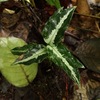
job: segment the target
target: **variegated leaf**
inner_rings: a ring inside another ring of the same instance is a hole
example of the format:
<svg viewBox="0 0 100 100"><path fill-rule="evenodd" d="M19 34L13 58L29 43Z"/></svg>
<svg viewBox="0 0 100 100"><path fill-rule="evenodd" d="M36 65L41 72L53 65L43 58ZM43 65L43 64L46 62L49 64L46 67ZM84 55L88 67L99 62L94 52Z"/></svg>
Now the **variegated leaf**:
<svg viewBox="0 0 100 100"><path fill-rule="evenodd" d="M15 64L19 64L17 63L22 64L30 64L34 62L35 62L39 63L45 59L46 55L46 53L45 46L40 44L34 44L31 49L26 52L26 53L21 55L14 63Z"/></svg>
<svg viewBox="0 0 100 100"><path fill-rule="evenodd" d="M58 44L57 47L59 50L59 51L63 56L69 63L69 64L75 68L84 68L83 64L76 58L74 57L68 49L67 47L66 47L62 44Z"/></svg>
<svg viewBox="0 0 100 100"><path fill-rule="evenodd" d="M72 8L65 9L61 8L51 16L49 20L46 24L42 32L43 37L45 42L48 44L52 44L61 42L61 40L64 34L63 34L66 29L67 28L69 24L73 14L76 7L70 7Z"/></svg>
<svg viewBox="0 0 100 100"><path fill-rule="evenodd" d="M15 55L19 55L29 52L27 51L31 51L34 47L36 45L32 44L27 44L29 45L25 45L21 47L16 47L10 51Z"/></svg>
<svg viewBox="0 0 100 100"><path fill-rule="evenodd" d="M70 61L72 60L68 60L72 58L67 59L69 58L65 57L65 54L64 53L68 51L65 51L65 49L63 54L61 47L60 49L57 49L59 48L53 45L52 46L48 45L47 48L48 53L49 57L54 63L65 71L68 75L68 76L79 84L79 79L80 81L78 69L76 66L72 66L75 65L71 63L74 63Z"/></svg>

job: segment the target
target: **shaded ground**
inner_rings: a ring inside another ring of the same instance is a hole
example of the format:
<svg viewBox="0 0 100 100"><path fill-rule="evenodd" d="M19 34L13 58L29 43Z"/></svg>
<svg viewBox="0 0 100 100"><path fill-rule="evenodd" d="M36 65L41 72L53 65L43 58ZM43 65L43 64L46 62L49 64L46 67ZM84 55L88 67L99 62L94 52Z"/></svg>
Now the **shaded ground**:
<svg viewBox="0 0 100 100"><path fill-rule="evenodd" d="M38 74L34 81L27 87L23 88L17 88L13 86L12 86L8 83L2 78L1 87L0 98L2 100L60 100L64 99L66 100L68 97L68 85L70 82L71 81L67 78L65 73L61 70L56 67L55 68L52 64L52 67L47 64L43 63L41 65L40 63Z"/></svg>

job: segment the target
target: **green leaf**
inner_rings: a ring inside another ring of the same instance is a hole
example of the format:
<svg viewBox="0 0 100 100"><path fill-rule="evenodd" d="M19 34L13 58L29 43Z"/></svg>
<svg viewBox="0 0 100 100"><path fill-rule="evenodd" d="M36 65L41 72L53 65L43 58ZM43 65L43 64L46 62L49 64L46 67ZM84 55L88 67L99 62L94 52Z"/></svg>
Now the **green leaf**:
<svg viewBox="0 0 100 100"><path fill-rule="evenodd" d="M70 52L67 52L66 49L61 45L59 46L63 47L61 50L61 48L53 45L52 46L48 45L47 48L48 53L49 57L54 63L65 71L68 75L68 76L79 84L79 79L80 81L78 69L76 66L76 64L71 64L73 63L75 63L70 60L71 59L74 57L68 58L66 54ZM63 48L64 48L64 50L62 50Z"/></svg>
<svg viewBox="0 0 100 100"><path fill-rule="evenodd" d="M58 9L61 8L60 1L58 0L46 0L49 5L54 6Z"/></svg>
<svg viewBox="0 0 100 100"><path fill-rule="evenodd" d="M68 26L72 17L73 13L75 9L75 7L70 8L66 9L61 8L56 12L55 12L53 16L51 16L49 20L46 24L42 32L42 35L47 45L46 46L39 44L33 44L35 45L31 48L33 49L29 49L31 46L27 47L29 46L24 47L23 47L19 49L12 49L16 51L13 52L21 53L24 51L25 54L21 55L21 57L15 61L15 64L21 63L28 64L35 62L38 62L39 63L47 57L49 57L51 60L52 61L61 68L68 74L70 78L77 82L79 84L80 79L79 75L78 68L84 68L82 64L75 58L73 57L69 51L64 45L58 43L62 42L61 41L63 36L64 36L64 32ZM27 49L25 48L27 48L29 48ZM22 49L22 52L21 51Z"/></svg>
<svg viewBox="0 0 100 100"><path fill-rule="evenodd" d="M8 1L9 0L0 0L0 4L2 2Z"/></svg>
<svg viewBox="0 0 100 100"><path fill-rule="evenodd" d="M61 40L64 34L64 32L67 28L69 24L71 19L72 19L72 16L76 7L72 7L72 8L65 9L61 8L51 16L49 20L46 24L42 32L43 37L45 42L48 44L51 44L49 45L56 43L54 44L61 42Z"/></svg>
<svg viewBox="0 0 100 100"><path fill-rule="evenodd" d="M16 47L11 50L11 52L15 55L19 55L24 54L32 50L33 49L34 49L35 44L28 44L26 45L25 45L21 47Z"/></svg>
<svg viewBox="0 0 100 100"><path fill-rule="evenodd" d="M67 47L66 47L62 44L58 44L57 47L59 51L63 56L69 63L69 64L75 68L84 68L83 64L76 58L74 57L68 49Z"/></svg>
<svg viewBox="0 0 100 100"><path fill-rule="evenodd" d="M18 59L18 56L13 55L10 50L14 48L14 47L21 46L25 45L26 43L22 40L17 38L11 37L7 38L0 38L0 70L2 74L8 81L9 82L14 85L18 87L23 87L28 85L30 81L31 83L36 76L38 68L38 64L36 63L32 63L34 64L28 65L26 66L21 64L13 65L12 64L17 57Z"/></svg>
<svg viewBox="0 0 100 100"><path fill-rule="evenodd" d="M25 54L21 55L23 57L19 57L14 63L15 64L19 64L17 63L22 64L30 64L34 62L38 62L39 63L43 61L47 55L46 52L45 46L41 44L32 44L32 46L30 48ZM26 47L27 47L27 46L26 45ZM23 50L23 47L22 48ZM16 50L15 49L15 51L16 51ZM20 51L19 50L19 52L20 52Z"/></svg>

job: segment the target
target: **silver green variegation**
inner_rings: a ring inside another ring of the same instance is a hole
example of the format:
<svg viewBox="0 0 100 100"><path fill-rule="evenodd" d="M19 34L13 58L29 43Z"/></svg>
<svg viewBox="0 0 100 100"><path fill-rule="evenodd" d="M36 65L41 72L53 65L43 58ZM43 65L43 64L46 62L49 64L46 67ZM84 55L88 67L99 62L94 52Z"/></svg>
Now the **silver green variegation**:
<svg viewBox="0 0 100 100"><path fill-rule="evenodd" d="M53 16L52 15L46 24L42 32L42 37L43 35L44 40L46 43L46 45L36 44L32 46L27 46L20 48L16 48L11 51L16 54L25 52L23 53L25 54L22 54L21 60L20 57L15 61L15 64L21 63L26 64L30 64L34 62L38 62L39 63L44 60L44 59L48 57L51 61L52 61L58 66L64 70L68 75L69 77L79 84L79 79L80 81L79 75L78 68L84 68L84 67L70 52L61 42L63 35L64 37L64 32L67 28L71 20L73 14L76 7L70 7L72 8L65 9L61 8L56 11Z"/></svg>
<svg viewBox="0 0 100 100"><path fill-rule="evenodd" d="M73 7L71 8L65 9L61 8L56 12L55 12L53 16L51 16L49 20L46 24L42 32L42 33L44 40L46 43L52 45L50 44L55 44L61 42L62 37L64 36L64 32L67 28L69 25L71 18L72 20L72 15L75 9L75 7Z"/></svg>
<svg viewBox="0 0 100 100"><path fill-rule="evenodd" d="M64 46L60 44L58 46L52 45L53 46L48 45L47 47L47 51L50 59L58 66L64 70L69 76L71 78L79 84L79 76L78 67L82 68L80 67L82 67L81 62L80 64L77 60L77 65L76 62L74 64L75 58L71 55L70 59L69 56L68 58L66 54L69 53L70 56L70 52L69 51L67 52L66 48L64 48ZM62 46L63 48L61 48Z"/></svg>
<svg viewBox="0 0 100 100"><path fill-rule="evenodd" d="M25 52L24 56L23 54L17 59L16 60L14 64L16 64L21 63L19 64L23 63L26 64L30 64L34 62L38 62L39 63L44 60L47 55L46 56L46 51L44 45L38 44L40 45L34 44L31 45L33 46L27 46L26 45L20 48L21 47L17 48L11 50L13 54L17 54L22 53L22 50L24 53L25 49L27 52ZM25 47L26 47L28 48L26 49ZM19 53L18 51L19 48ZM22 56L23 56L23 57L22 58Z"/></svg>
<svg viewBox="0 0 100 100"><path fill-rule="evenodd" d="M15 55L20 55L26 53L35 47L36 48L35 44L27 44L29 45L25 45L22 47L17 47L11 50L11 52Z"/></svg>

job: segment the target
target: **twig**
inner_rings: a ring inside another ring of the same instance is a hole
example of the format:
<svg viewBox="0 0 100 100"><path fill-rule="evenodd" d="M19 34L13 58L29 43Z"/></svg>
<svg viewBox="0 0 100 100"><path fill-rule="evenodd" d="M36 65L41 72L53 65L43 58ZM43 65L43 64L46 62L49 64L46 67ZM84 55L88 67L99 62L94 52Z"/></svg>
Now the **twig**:
<svg viewBox="0 0 100 100"><path fill-rule="evenodd" d="M81 39L71 33L67 31L63 32L66 34L64 35L68 35L78 40L79 40Z"/></svg>
<svg viewBox="0 0 100 100"><path fill-rule="evenodd" d="M78 27L75 28L78 29L82 29L80 30L90 31L96 33L100 33L99 31L92 30L90 29L86 29Z"/></svg>
<svg viewBox="0 0 100 100"><path fill-rule="evenodd" d="M100 17L92 15L89 15L77 13L76 12L73 14L84 16L93 18L100 19Z"/></svg>
<svg viewBox="0 0 100 100"><path fill-rule="evenodd" d="M96 20L95 22L96 26L99 32L100 32L99 24Z"/></svg>

